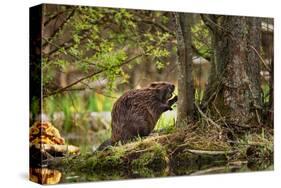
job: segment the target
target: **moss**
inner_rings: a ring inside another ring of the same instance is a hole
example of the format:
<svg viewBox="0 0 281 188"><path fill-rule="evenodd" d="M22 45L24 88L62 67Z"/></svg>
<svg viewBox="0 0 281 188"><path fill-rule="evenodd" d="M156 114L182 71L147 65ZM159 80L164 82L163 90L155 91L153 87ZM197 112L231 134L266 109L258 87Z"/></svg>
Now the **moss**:
<svg viewBox="0 0 281 188"><path fill-rule="evenodd" d="M95 164L92 168L95 169L105 170L109 170L113 168L116 169L118 169L122 167L123 160L122 159L122 158L124 154L124 150L121 148L116 149L112 148L112 149L108 155L101 156L102 154L101 152L99 157L99 155L97 155L97 158L94 158Z"/></svg>
<svg viewBox="0 0 281 188"><path fill-rule="evenodd" d="M70 165L72 169L74 169L84 171L108 171L114 168L115 169L121 169L123 166L123 161L122 157L124 156L124 150L121 148L115 149L117 148L111 148L113 149L103 152L97 152L96 154L89 156L78 157L77 159L72 159L71 164L69 162L64 164L69 165Z"/></svg>
<svg viewBox="0 0 281 188"><path fill-rule="evenodd" d="M219 130L206 127L203 128L196 125L191 125L184 129L177 129L175 133L161 135L151 136L134 141L124 145L115 146L103 151L96 152L92 154L78 156L74 158L67 158L62 160L61 164L62 168L70 171L87 172L94 175L89 178L98 179L116 179L129 175L131 177L150 177L163 176L167 173L166 169L176 175L187 174L214 166L223 166L232 161L248 160L255 167L257 163L265 160L270 162L266 165L260 164L264 169L264 166L271 164L273 160L273 135L263 133L249 133L235 140L235 144L230 145L224 137L219 137L220 133Z"/></svg>
<svg viewBox="0 0 281 188"><path fill-rule="evenodd" d="M132 164L132 169L135 171L139 169L145 168L154 169L163 169L166 167L167 163L167 155L165 149L159 144L155 144L155 145L149 148L149 152L146 152L142 154L140 154L140 156L132 161L131 166Z"/></svg>

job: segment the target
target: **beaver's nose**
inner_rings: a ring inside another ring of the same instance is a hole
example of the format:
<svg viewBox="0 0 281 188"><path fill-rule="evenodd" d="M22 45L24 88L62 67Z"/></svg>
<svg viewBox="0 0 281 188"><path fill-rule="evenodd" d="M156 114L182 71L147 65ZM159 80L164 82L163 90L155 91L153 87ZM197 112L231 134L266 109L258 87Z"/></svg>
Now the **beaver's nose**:
<svg viewBox="0 0 281 188"><path fill-rule="evenodd" d="M172 92L173 90L174 92L175 86L176 85L171 85Z"/></svg>

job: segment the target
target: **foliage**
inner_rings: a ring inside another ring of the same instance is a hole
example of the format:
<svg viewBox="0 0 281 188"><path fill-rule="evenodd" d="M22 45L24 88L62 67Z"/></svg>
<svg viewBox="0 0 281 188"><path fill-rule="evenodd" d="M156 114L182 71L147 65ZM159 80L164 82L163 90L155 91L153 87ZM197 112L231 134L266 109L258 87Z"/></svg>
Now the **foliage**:
<svg viewBox="0 0 281 188"><path fill-rule="evenodd" d="M79 126L85 127L89 123L85 123L88 118L90 112L98 112L111 111L112 105L115 99L116 98L112 98L96 93L92 93L85 97L81 97L81 94L77 93L73 93L71 94L50 96L44 100L44 111L49 117L53 117L54 113L63 112L63 125L62 130L65 132L70 132L74 125ZM79 114L80 119L74 118L75 114Z"/></svg>
<svg viewBox="0 0 281 188"><path fill-rule="evenodd" d="M156 125L155 130L158 132L170 133L174 131L176 127L175 126L175 114L172 114L168 112L167 112L163 114L162 114Z"/></svg>
<svg viewBox="0 0 281 188"><path fill-rule="evenodd" d="M264 103L268 103L269 101L270 95L269 91L270 93L270 86L267 84L263 84L262 87L263 97L263 101Z"/></svg>
<svg viewBox="0 0 281 188"><path fill-rule="evenodd" d="M146 20L151 20L151 17L155 17L157 22L167 23L168 17L161 12L146 12L135 10L118 9L90 7L75 7L61 6L57 7L57 12L64 11L64 15L62 23L57 25L56 31L53 31L52 17L55 15L48 13L53 11L51 6L47 6L46 11L44 16L46 20L51 20L45 26L46 33L44 37L43 52L43 70L44 78L43 82L45 89L43 94L47 96L60 88L65 86L58 85L56 78L58 74L66 74L74 70L80 72L84 75L101 70L101 74L90 77L84 81L87 84L94 80L107 79L108 83L106 89L113 91L115 84L118 78L118 83L128 82L128 75L123 71L122 65L128 58L143 54L150 57L158 69L162 69L166 63L164 58L168 57L170 53L167 49L167 43L171 37L169 33L156 28L154 31L151 31L151 25L154 27L152 23L147 23ZM131 64L138 63L135 59Z"/></svg>
<svg viewBox="0 0 281 188"><path fill-rule="evenodd" d="M198 51L201 56L204 57L211 57L212 53L211 40L211 34L210 32L204 23L200 18L191 28L192 34L193 44Z"/></svg>

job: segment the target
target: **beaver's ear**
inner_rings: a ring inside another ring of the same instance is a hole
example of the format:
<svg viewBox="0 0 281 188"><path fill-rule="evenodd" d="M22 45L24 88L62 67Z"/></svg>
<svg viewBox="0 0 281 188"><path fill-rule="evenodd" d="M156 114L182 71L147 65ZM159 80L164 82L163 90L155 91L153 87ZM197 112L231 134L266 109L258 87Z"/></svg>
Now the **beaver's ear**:
<svg viewBox="0 0 281 188"><path fill-rule="evenodd" d="M150 88L151 87L153 88L157 86L157 83L153 82L150 84Z"/></svg>

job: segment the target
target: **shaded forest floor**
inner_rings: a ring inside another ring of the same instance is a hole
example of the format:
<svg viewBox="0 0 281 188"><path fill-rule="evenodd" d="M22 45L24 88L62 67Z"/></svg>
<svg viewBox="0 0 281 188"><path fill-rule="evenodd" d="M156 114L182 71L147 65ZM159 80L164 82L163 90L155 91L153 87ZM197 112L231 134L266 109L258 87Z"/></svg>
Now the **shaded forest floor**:
<svg viewBox="0 0 281 188"><path fill-rule="evenodd" d="M173 174L181 175L181 169L184 171L188 170L193 171L196 169L204 169L204 166L228 166L229 168L238 167L245 164L250 168L255 168L252 170L262 170L273 164L273 130L269 129L263 129L248 131L242 134L238 131L237 133L226 131L228 130L213 127L198 122L194 124L190 124L185 128L177 128L169 131L169 133L165 132L155 133L145 138L139 138L134 141L127 144L110 147L104 150L73 157L66 157L50 162L50 167L60 169L64 171L73 172L73 171L80 172L100 174L111 174L124 172L125 174L132 173L138 174L142 177L152 176L162 176L173 171L177 171Z"/></svg>

